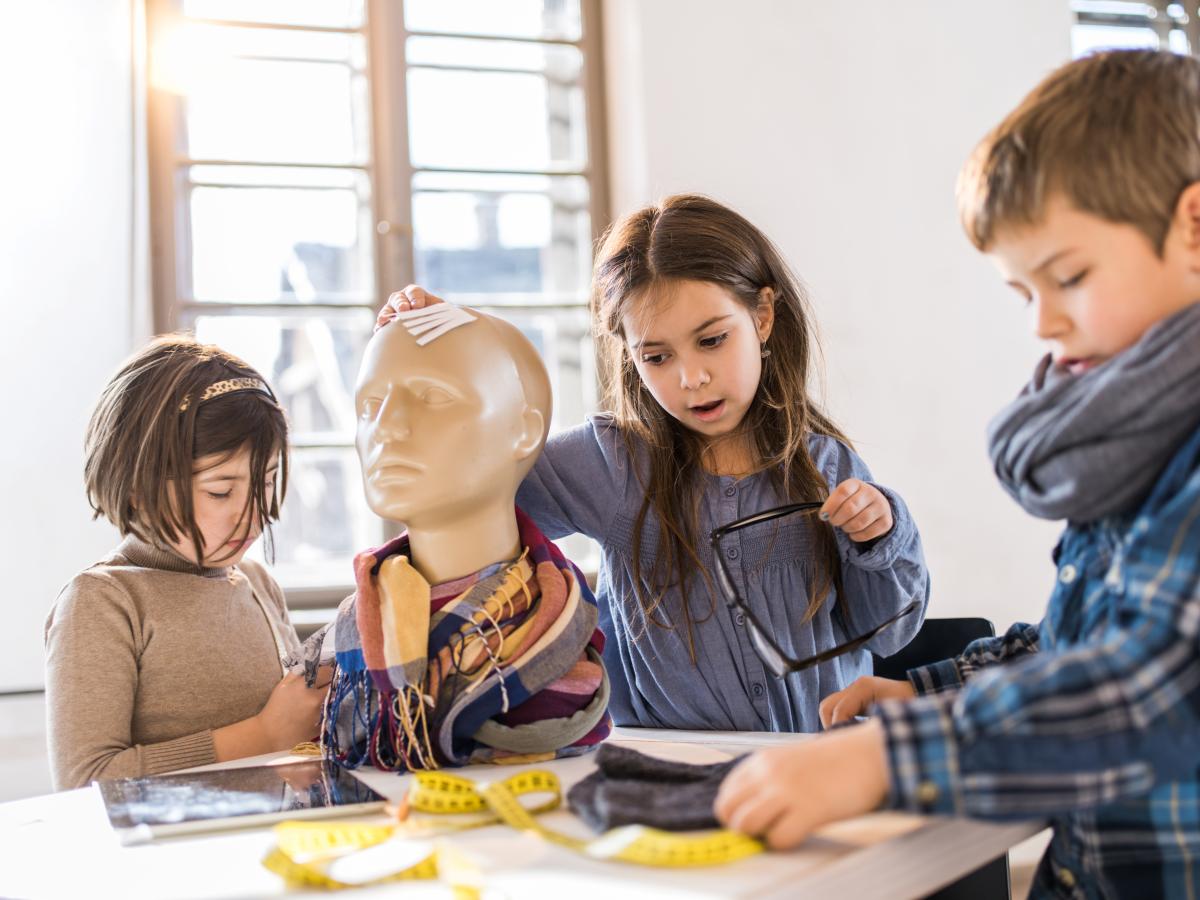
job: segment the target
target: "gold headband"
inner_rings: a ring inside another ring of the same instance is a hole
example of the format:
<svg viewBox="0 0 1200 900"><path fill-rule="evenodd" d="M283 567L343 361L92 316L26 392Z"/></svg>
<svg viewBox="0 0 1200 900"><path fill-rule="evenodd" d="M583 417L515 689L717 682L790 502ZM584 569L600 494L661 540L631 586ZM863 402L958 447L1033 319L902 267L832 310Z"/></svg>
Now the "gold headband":
<svg viewBox="0 0 1200 900"><path fill-rule="evenodd" d="M261 379L249 377L240 377L216 382L207 387L199 398L198 405L206 401L228 393L245 390L257 390L271 397L270 391ZM179 409L182 413L187 410L192 399L188 396L180 405Z"/></svg>

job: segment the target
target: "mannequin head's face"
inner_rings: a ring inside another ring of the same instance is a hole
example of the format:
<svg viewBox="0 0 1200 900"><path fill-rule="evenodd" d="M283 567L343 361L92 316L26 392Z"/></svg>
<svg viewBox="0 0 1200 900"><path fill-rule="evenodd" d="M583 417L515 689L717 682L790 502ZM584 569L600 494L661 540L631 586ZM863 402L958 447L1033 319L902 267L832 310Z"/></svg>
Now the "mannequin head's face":
<svg viewBox="0 0 1200 900"><path fill-rule="evenodd" d="M517 489L544 442L550 415L550 392L545 370L534 347L509 323L472 311L478 319L449 331L422 347L399 321L379 330L367 346L356 389L357 443L368 504L378 515L416 528L450 526L489 505L512 505Z"/></svg>

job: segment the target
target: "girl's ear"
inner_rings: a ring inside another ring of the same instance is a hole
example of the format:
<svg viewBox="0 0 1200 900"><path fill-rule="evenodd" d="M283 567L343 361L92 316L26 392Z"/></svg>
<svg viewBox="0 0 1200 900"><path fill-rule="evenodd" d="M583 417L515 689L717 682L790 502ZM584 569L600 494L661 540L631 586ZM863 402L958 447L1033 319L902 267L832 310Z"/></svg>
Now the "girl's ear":
<svg viewBox="0 0 1200 900"><path fill-rule="evenodd" d="M773 287L765 286L758 293L758 303L754 314L755 324L760 342L765 342L769 337L774 324L776 295Z"/></svg>

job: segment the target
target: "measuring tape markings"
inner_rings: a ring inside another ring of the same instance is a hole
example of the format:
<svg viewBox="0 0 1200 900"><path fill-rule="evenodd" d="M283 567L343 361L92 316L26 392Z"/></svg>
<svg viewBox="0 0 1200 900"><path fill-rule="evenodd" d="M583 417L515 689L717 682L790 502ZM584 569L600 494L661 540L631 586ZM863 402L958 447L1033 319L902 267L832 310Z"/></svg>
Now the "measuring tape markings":
<svg viewBox="0 0 1200 900"><path fill-rule="evenodd" d="M561 782L553 772L534 769L490 782L480 782L441 771L416 772L407 798L409 810L448 818L419 821L407 820L396 825L334 824L287 822L276 827L277 846L262 863L295 886L347 887L409 879L442 877L462 899L477 895L483 881L476 867L463 852L441 841L420 862L368 881L340 881L329 874L338 859L382 845L437 831L457 831L501 823L593 858L656 867L697 867L730 863L763 851L763 845L753 838L726 830L684 835L638 825L623 826L591 839L575 838L543 826L534 816L559 808L562 796ZM518 798L545 793L548 798L526 808Z"/></svg>

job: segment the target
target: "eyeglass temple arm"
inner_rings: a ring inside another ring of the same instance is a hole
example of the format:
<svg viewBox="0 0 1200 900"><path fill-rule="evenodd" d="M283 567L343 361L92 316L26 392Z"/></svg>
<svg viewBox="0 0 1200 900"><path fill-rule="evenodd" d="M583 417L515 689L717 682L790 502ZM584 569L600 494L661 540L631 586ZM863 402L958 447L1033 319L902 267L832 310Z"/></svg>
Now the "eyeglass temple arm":
<svg viewBox="0 0 1200 900"><path fill-rule="evenodd" d="M823 502L807 502L791 504L757 514L736 522L716 528L710 533L710 538L715 548L717 540L728 534L757 524L795 512L811 509L817 509L823 506Z"/></svg>
<svg viewBox="0 0 1200 900"><path fill-rule="evenodd" d="M885 629L918 608L920 601L912 600L894 616L886 620L867 632L847 642L816 654L805 661L804 668L831 660L866 643Z"/></svg>

